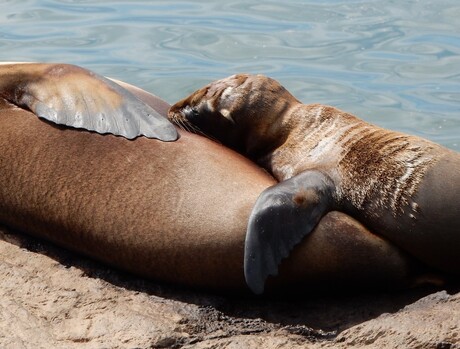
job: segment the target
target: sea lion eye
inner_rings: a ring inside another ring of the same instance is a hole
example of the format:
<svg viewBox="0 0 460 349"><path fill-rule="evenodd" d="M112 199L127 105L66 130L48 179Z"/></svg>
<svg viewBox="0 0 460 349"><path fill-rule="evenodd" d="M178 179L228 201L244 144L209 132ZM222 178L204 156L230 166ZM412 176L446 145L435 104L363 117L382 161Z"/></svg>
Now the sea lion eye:
<svg viewBox="0 0 460 349"><path fill-rule="evenodd" d="M199 111L195 108L197 107L193 107L192 109L192 113L194 117L198 117L199 115Z"/></svg>
<svg viewBox="0 0 460 349"><path fill-rule="evenodd" d="M184 114L189 121L193 122L197 120L199 118L200 114L197 108L196 107L192 107L188 106L184 109Z"/></svg>

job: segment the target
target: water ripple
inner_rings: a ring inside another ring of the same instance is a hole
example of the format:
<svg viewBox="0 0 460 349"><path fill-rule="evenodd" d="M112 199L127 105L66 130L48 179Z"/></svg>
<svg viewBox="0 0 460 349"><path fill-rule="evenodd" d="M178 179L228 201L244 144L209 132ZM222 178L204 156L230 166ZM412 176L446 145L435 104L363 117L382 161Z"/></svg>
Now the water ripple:
<svg viewBox="0 0 460 349"><path fill-rule="evenodd" d="M261 1L228 0L224 1L199 0L195 1L100 0L5 0L0 3L0 60L62 61L79 64L144 87L172 102L210 81L237 72L263 73L277 78L301 100L331 104L345 109L382 126L421 135L460 151L460 6L456 0L391 2L375 0L328 0L319 2L311 0Z"/></svg>

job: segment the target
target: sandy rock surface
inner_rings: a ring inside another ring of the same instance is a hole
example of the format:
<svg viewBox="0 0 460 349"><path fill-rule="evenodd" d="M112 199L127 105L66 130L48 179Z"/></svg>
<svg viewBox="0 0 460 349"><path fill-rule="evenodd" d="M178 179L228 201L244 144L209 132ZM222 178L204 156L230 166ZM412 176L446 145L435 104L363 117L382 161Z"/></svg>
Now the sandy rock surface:
<svg viewBox="0 0 460 349"><path fill-rule="evenodd" d="M44 242L21 235L0 227L0 348L221 348L429 348L448 349L460 348L460 287L452 287L446 290L418 289L404 292L338 295L339 289L330 294L290 297L262 298L220 295L147 281L112 269Z"/></svg>

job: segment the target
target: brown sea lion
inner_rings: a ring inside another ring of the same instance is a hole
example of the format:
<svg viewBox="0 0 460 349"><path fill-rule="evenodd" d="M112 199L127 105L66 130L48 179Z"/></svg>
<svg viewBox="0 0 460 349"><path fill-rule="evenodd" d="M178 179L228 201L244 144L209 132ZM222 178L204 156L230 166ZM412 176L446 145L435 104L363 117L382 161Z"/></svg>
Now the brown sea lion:
<svg viewBox="0 0 460 349"><path fill-rule="evenodd" d="M136 136L142 134L171 141L178 136L170 130L165 116L169 105L157 97L135 87L120 82L116 85L82 68L60 64L0 64L0 223L48 240L106 263L143 276L192 286L228 290L244 290L243 256L246 227L252 207L263 190L275 184L273 178L242 156L205 138L181 131L178 141L168 142ZM331 212L322 219L312 235L297 247L293 258L283 265L280 278L273 280L273 289L285 289L289 284L311 288L332 285L362 287L373 285L402 287L410 283L415 272L413 261L397 248L366 230L362 225L343 213ZM94 122L92 116L116 121L107 124ZM76 126L136 139L89 132ZM49 117L53 122L40 120L36 114ZM58 126L55 122L65 122L74 127ZM138 127L143 122L151 123L151 128Z"/></svg>
<svg viewBox="0 0 460 349"><path fill-rule="evenodd" d="M169 114L171 120L211 136L255 161L270 172L281 182L264 191L259 198L250 217L245 248L245 272L248 285L257 293L262 292L266 276L276 273L280 260L286 257L294 246L313 230L323 216L332 210L338 210L353 216L369 228L429 265L449 273L460 274L460 154L421 138L383 129L365 122L352 115L332 107L318 104L304 105L274 80L260 75L236 75L212 83L171 107Z"/></svg>

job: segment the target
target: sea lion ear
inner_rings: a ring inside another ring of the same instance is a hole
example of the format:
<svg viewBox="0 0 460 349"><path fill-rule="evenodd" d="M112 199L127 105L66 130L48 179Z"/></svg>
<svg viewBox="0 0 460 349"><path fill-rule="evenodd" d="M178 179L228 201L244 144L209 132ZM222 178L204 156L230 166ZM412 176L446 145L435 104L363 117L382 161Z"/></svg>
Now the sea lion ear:
<svg viewBox="0 0 460 349"><path fill-rule="evenodd" d="M178 134L174 126L164 117L148 105L138 99L130 92L114 82L83 68L71 65L61 64L14 64L12 65L0 65L0 95L12 103L22 107L26 107L38 116L54 123L97 132L102 134L109 133L131 139L141 136L158 139L164 141L173 141L178 138Z"/></svg>
<svg viewBox="0 0 460 349"><path fill-rule="evenodd" d="M266 279L269 275L276 275L280 263L301 240L311 232L322 217L331 208L333 187L331 180L321 172L315 171L306 171L290 179L268 188L260 195L250 215L245 243L244 267L245 279L250 289L257 294L263 293Z"/></svg>

